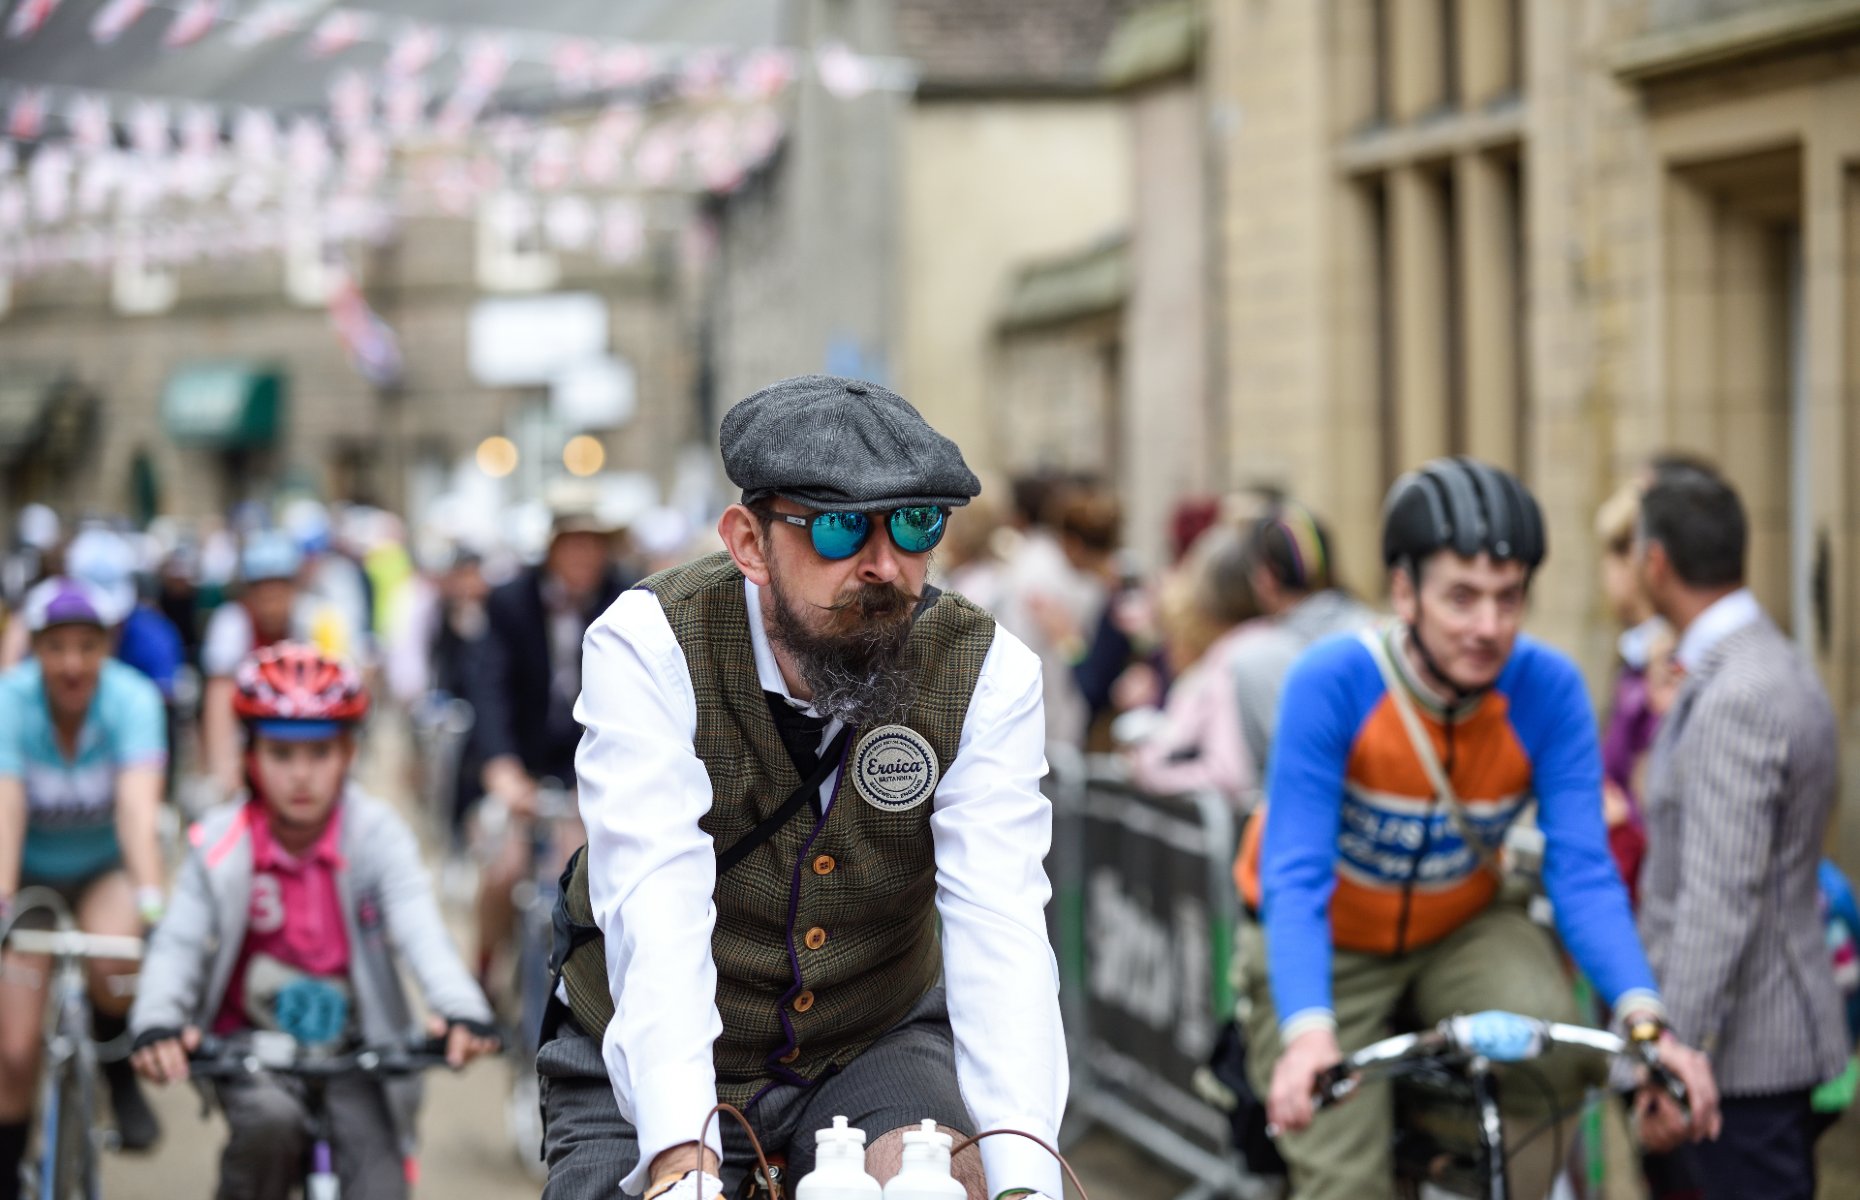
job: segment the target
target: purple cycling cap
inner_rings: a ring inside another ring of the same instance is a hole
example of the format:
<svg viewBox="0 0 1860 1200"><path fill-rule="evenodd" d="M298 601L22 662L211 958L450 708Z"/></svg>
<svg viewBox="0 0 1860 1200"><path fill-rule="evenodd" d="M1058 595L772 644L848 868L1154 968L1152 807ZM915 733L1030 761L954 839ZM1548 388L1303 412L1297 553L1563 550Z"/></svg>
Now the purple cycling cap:
<svg viewBox="0 0 1860 1200"><path fill-rule="evenodd" d="M23 601L22 614L27 630L34 634L59 625L88 624L103 628L112 627L123 615L103 590L82 580L61 576L45 580L29 591Z"/></svg>

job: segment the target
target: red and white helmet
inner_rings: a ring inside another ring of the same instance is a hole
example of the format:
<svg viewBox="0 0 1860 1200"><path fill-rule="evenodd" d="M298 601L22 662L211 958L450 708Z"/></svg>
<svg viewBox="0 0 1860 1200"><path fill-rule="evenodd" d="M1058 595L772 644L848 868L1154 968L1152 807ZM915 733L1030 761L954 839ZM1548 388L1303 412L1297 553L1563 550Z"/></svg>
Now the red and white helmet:
<svg viewBox="0 0 1860 1200"><path fill-rule="evenodd" d="M362 721L371 700L358 672L348 664L324 655L311 645L283 641L253 653L242 662L235 673L234 712L267 736L286 739L313 740L334 736L344 728Z"/></svg>

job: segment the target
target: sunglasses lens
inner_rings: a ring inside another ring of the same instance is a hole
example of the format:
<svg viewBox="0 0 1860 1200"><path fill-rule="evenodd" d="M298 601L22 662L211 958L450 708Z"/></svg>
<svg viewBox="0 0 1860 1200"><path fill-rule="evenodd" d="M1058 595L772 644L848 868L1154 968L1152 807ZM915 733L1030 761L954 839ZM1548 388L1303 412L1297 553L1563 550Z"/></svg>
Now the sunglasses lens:
<svg viewBox="0 0 1860 1200"><path fill-rule="evenodd" d="M910 553L924 553L934 548L941 540L947 523L947 511L933 506L911 506L896 510L890 515L889 528L894 542L900 550Z"/></svg>
<svg viewBox="0 0 1860 1200"><path fill-rule="evenodd" d="M847 558L858 552L863 545L870 531L870 520L866 514L855 512L831 512L818 514L812 521L811 534L813 545L821 556L830 560L839 560Z"/></svg>

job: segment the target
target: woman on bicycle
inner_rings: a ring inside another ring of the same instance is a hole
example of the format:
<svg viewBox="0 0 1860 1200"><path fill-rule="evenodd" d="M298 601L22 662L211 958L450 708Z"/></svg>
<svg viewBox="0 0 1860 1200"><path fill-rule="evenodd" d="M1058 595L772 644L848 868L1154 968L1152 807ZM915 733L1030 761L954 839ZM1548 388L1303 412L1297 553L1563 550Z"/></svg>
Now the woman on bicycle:
<svg viewBox="0 0 1860 1200"><path fill-rule="evenodd" d="M104 593L80 581L63 577L45 580L27 595L21 616L31 639L31 656L0 678L0 925L22 887L46 887L63 898L86 933L138 936L162 915L161 859L156 826L165 778L166 728L162 697L153 682L112 657L111 627L119 616ZM41 1060L44 958L9 954L0 977L0 1200L15 1196ZM142 1149L154 1144L160 1130L124 1060L106 1067L118 1131L124 1148ZM109 986L111 976L135 969L126 962L94 962L90 970L95 1035L106 1040L123 1033L127 996Z"/></svg>
<svg viewBox="0 0 1860 1200"><path fill-rule="evenodd" d="M249 656L235 672L234 710L248 727L244 801L214 811L189 834L193 847L177 879L171 912L151 940L130 1022L136 1034L135 1068L162 1084L188 1077L187 1056L205 1031L231 1038L257 1030L282 1031L307 1048L339 1051L355 1045L405 1041L417 1028L399 981L402 956L434 1014L428 1031L446 1035L448 1060L455 1067L496 1048L489 1007L444 929L414 837L397 814L361 792L347 777L355 754L354 729L368 710L369 696L354 669L302 644L282 643ZM290 1078L263 1074L214 1088L232 1133L222 1156L218 1196L284 1200L303 1176L308 1130L304 1093ZM325 1094L343 1196L404 1198L417 1092L410 1082L381 1084L359 1076L332 1079Z"/></svg>

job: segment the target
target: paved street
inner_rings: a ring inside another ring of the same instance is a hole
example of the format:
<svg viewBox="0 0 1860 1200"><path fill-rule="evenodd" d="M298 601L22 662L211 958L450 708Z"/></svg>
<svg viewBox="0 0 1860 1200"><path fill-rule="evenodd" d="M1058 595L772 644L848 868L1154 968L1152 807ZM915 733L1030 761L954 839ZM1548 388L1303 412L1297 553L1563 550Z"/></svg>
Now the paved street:
<svg viewBox="0 0 1860 1200"><path fill-rule="evenodd" d="M421 1182L413 1193L417 1200L515 1200L540 1194L540 1183L527 1176L506 1141L502 1104L509 1075L502 1061L476 1065L460 1075L430 1074L422 1124ZM158 1152L147 1157L113 1156L106 1163L103 1194L111 1200L180 1200L209 1195L225 1128L217 1115L203 1122L192 1089L170 1089L155 1098L167 1134ZM1172 1200L1186 1181L1106 1134L1087 1137L1070 1156L1086 1185L1099 1200Z"/></svg>
<svg viewBox="0 0 1860 1200"><path fill-rule="evenodd" d="M427 1101L422 1112L421 1180L414 1193L416 1200L515 1200L540 1194L540 1183L526 1173L507 1136L504 1109L510 1078L507 1060L480 1063L457 1075L437 1072L427 1075ZM210 1194L225 1128L217 1114L203 1121L197 1096L189 1087L151 1093L168 1134L155 1154L137 1157L116 1155L107 1160L103 1194L113 1200L177 1200ZM1093 1130L1069 1150L1069 1158L1095 1200L1173 1200L1190 1181L1107 1131ZM1843 1200L1860 1194L1860 1120L1853 1115L1822 1138L1821 1200ZM405 743L378 721L362 772L377 795L406 796ZM1638 1192L1625 1181L1625 1153L1622 1147L1611 1147L1609 1200L1636 1200ZM468 915L456 898L446 906L457 939L465 945Z"/></svg>
<svg viewBox="0 0 1860 1200"><path fill-rule="evenodd" d="M503 1059L475 1064L462 1073L429 1072L421 1123L421 1178L413 1196L430 1200L513 1200L540 1194L540 1182L527 1174L507 1136L504 1104L509 1091L510 1065ZM216 1113L203 1121L197 1093L189 1087L150 1091L167 1133L156 1152L145 1156L112 1155L105 1164L104 1195L112 1200L179 1200L210 1194L225 1125ZM1086 1186L1100 1200L1171 1200L1187 1182L1112 1135L1097 1130L1083 1138L1069 1155ZM361 772L367 786L378 795L406 798L405 742L377 720ZM467 945L469 914L456 896L448 897L447 913L460 946Z"/></svg>

